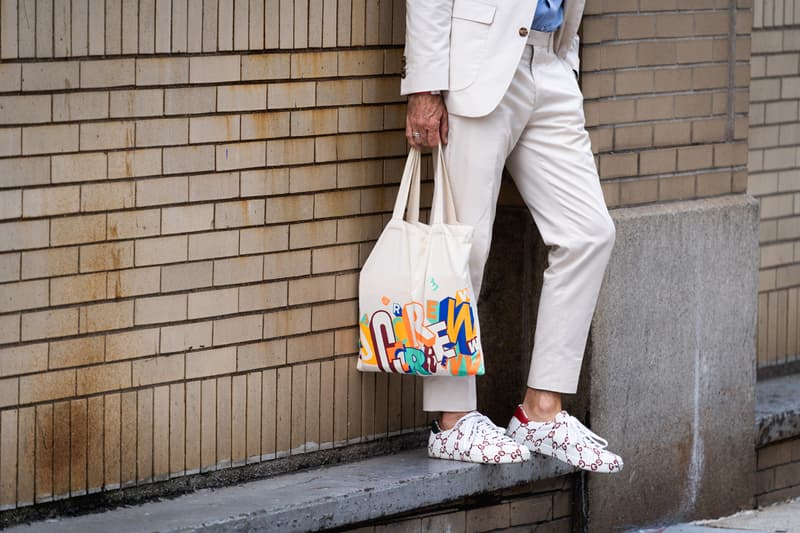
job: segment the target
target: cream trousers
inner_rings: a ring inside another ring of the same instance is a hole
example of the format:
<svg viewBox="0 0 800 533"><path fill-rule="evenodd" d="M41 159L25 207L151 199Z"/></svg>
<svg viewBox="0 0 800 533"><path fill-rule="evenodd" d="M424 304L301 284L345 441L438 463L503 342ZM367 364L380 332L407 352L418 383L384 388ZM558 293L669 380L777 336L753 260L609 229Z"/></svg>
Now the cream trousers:
<svg viewBox="0 0 800 533"><path fill-rule="evenodd" d="M583 97L575 76L567 63L555 54L552 47L552 33L531 30L526 47L510 86L497 108L488 115L476 118L449 115L449 142L445 149L445 158L453 186L453 193L459 222L475 226L470 265L475 294L479 294L485 265L488 256L503 167L507 167L536 224L549 252L540 298L530 369L527 382L529 387L565 393L576 391L589 328L607 263L614 243L615 229L604 200L588 135L584 124ZM424 377L423 382L423 409L427 411L468 411L477 408L475 377ZM486 354L486 372L492 372L492 355Z"/></svg>

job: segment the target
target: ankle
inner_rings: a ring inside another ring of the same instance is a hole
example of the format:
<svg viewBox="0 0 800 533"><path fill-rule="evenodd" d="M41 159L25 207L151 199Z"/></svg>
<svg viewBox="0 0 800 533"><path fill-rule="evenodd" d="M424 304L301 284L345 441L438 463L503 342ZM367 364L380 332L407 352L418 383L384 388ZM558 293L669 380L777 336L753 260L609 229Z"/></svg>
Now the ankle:
<svg viewBox="0 0 800 533"><path fill-rule="evenodd" d="M554 392L528 388L522 405L525 412L530 420L538 422L545 422L552 421L555 417L562 409L561 395Z"/></svg>
<svg viewBox="0 0 800 533"><path fill-rule="evenodd" d="M460 418L469 413L469 411L465 411L461 412L442 412L438 420L439 427L443 430L448 430L452 428Z"/></svg>
<svg viewBox="0 0 800 533"><path fill-rule="evenodd" d="M562 410L559 408L547 408L534 405L530 405L523 403L523 408L529 420L536 422L550 422L554 420L556 415Z"/></svg>

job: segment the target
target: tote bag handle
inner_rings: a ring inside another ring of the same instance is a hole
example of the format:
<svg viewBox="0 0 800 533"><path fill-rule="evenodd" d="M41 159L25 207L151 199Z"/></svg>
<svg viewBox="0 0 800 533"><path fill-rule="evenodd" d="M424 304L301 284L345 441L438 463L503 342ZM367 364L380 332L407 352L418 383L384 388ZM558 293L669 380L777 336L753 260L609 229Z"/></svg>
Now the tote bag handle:
<svg viewBox="0 0 800 533"><path fill-rule="evenodd" d="M402 176L399 190L396 199L392 217L393 220L403 220L406 209L408 207L406 220L410 222L419 222L421 166L421 155L419 149L411 147Z"/></svg>
<svg viewBox="0 0 800 533"><path fill-rule="evenodd" d="M437 150L437 159L434 174L434 191L431 215L431 224L456 224L457 220L450 182L444 159L441 142Z"/></svg>

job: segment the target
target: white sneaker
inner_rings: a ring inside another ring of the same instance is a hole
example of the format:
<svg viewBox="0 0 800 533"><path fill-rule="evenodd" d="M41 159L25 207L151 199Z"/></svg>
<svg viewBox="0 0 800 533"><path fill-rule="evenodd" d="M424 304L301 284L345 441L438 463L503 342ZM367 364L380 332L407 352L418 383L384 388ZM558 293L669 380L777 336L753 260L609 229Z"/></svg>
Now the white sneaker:
<svg viewBox="0 0 800 533"><path fill-rule="evenodd" d="M518 405L505 433L516 442L524 445L532 451L540 454L552 456L573 466L589 471L609 473L618 472L623 468L623 458L605 449L609 443L591 431L578 420L563 410L557 414L554 420L549 422L538 422L529 420L522 406Z"/></svg>
<svg viewBox="0 0 800 533"><path fill-rule="evenodd" d="M472 411L460 418L450 430L442 430L436 421L433 422L428 444L428 457L469 462L492 464L519 463L528 460L531 452L523 445L518 444L504 434L503 429L497 426L487 417L476 411Z"/></svg>

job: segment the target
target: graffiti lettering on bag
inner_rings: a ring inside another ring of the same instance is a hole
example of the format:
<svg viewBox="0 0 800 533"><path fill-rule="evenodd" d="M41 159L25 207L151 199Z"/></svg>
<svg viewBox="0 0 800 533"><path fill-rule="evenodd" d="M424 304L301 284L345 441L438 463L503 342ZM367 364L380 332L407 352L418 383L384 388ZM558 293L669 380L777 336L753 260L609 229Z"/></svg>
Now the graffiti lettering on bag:
<svg viewBox="0 0 800 533"><path fill-rule="evenodd" d="M371 316L364 314L359 320L360 338L360 357L363 363L376 366L380 371L422 375L430 375L444 372L454 375L474 375L480 372L482 365L482 354L479 349L474 312L467 289L456 291L455 297L446 297L440 300L427 300L424 305L418 302L410 302L403 305L393 303L385 296L381 302L388 308L375 311Z"/></svg>

